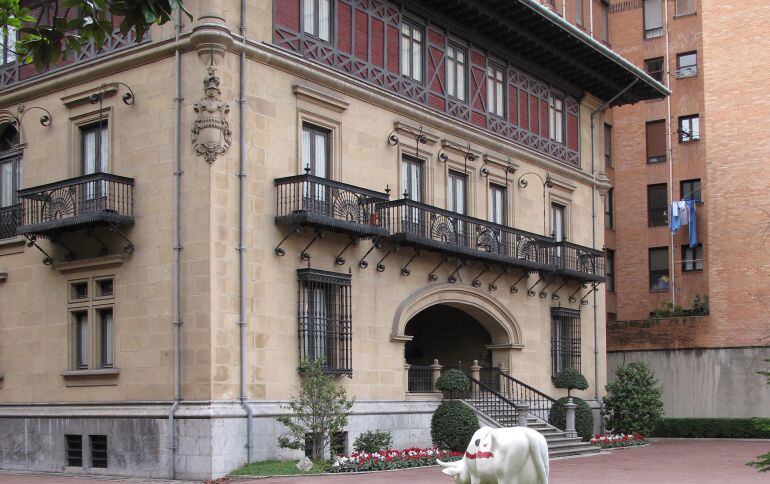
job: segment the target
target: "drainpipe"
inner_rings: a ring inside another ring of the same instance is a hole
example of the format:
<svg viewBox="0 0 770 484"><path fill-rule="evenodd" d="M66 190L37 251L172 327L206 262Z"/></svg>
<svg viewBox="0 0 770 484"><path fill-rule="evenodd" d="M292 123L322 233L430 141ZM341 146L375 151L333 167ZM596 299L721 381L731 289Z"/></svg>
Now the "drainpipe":
<svg viewBox="0 0 770 484"><path fill-rule="evenodd" d="M172 293L173 343L174 372L173 376L174 394L174 400L168 414L168 422L170 461L170 476L172 480L176 478L175 460L177 447L175 440L175 412L182 399L180 380L180 332L182 323L180 319L180 253L182 249L180 239L180 181L182 173L181 168L181 141L180 137L181 115L181 54L179 44L179 40L181 32L181 9L177 7L175 26L175 41L176 45L174 61L175 81L174 112L175 116L174 131L174 142L175 146L173 175L174 185L173 228L173 289Z"/></svg>
<svg viewBox="0 0 770 484"><path fill-rule="evenodd" d="M668 183L668 200L672 203L674 199L673 176L673 146L671 120L671 96L667 96L666 111L666 145L668 157L669 178ZM671 87L671 68L669 34L668 2L664 2L665 34L665 38L666 86ZM670 235L670 273L672 306L676 306L676 275L675 254L674 233L669 231Z"/></svg>
<svg viewBox="0 0 770 484"><path fill-rule="evenodd" d="M592 185L592 248L596 248L597 229L596 224L597 220L596 201L596 183L597 179L596 174L595 149L595 118L596 114L605 111L615 100L619 98L629 90L640 80L636 77L630 84L620 91L613 97L591 113L590 117L591 161L591 175L594 183ZM597 310L598 310L598 298L597 291L593 291L593 310L594 332L594 354L595 378L594 382L595 392L595 399L600 403L599 376L599 352L598 348L599 342L598 334L599 326Z"/></svg>
<svg viewBox="0 0 770 484"><path fill-rule="evenodd" d="M240 145L239 154L238 182L239 196L238 247L239 293L239 319L238 324L240 332L240 403L246 413L247 434L247 464L252 462L253 458L252 427L253 413L247 402L246 379L246 315L245 300L244 239L245 183L246 176L245 167L246 146L245 139L245 67L246 37L245 14L245 0L240 1L240 32L242 43L239 62L239 141Z"/></svg>

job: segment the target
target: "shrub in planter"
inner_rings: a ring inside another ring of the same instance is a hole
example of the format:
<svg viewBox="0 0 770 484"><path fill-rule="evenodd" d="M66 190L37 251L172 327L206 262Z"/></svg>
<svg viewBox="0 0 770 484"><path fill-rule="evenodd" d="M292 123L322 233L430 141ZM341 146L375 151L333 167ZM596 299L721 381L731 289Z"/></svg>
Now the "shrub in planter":
<svg viewBox="0 0 770 484"><path fill-rule="evenodd" d="M470 380L461 370L455 369L450 369L443 373L437 380L436 385L437 389L443 392L448 396L461 395L470 390Z"/></svg>
<svg viewBox="0 0 770 484"><path fill-rule="evenodd" d="M474 433L479 427L478 419L474 411L464 403L459 401L447 401L440 404L432 417L431 424L431 435L433 443L439 449L453 450L460 451L466 449L468 444Z"/></svg>
<svg viewBox="0 0 770 484"><path fill-rule="evenodd" d="M575 412L575 426L578 436L585 440L589 440L593 434L593 414L591 408L583 399L576 397L572 397L573 403L577 405ZM549 413L549 423L554 426L560 429L565 429L566 425L566 409L564 406L568 401L568 397L563 397L558 400L559 405L553 405Z"/></svg>
<svg viewBox="0 0 770 484"><path fill-rule="evenodd" d="M621 366L616 371L616 381L605 386L607 394L603 399L608 430L614 433L632 434L636 433L648 436L653 435L654 430L663 413L662 391L651 369L643 362L636 362L626 366Z"/></svg>
<svg viewBox="0 0 770 484"><path fill-rule="evenodd" d="M380 431L379 429L374 431L368 431L361 434L354 440L353 447L356 452L361 452L374 453L380 450L390 449L392 444L392 434L387 431Z"/></svg>
<svg viewBox="0 0 770 484"><path fill-rule="evenodd" d="M574 368L567 368L567 369L558 374L554 381L556 388L568 389L568 396L571 396L570 393L572 389L585 390L588 388L588 383L585 377L579 371Z"/></svg>

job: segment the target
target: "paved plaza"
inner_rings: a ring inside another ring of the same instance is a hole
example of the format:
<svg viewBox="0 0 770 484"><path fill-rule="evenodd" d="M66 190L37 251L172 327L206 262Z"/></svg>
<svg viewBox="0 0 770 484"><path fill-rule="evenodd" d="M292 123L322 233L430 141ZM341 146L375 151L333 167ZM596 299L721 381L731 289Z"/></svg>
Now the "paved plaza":
<svg viewBox="0 0 770 484"><path fill-rule="evenodd" d="M758 473L744 463L770 450L770 440L723 440L699 439L695 440L665 439L646 447L614 450L594 456L555 460L551 462L550 484L592 484L598 482L632 482L636 484L659 484L676 483L721 484L770 483L770 475ZM325 484L340 483L345 484L362 482L366 484L453 484L453 480L442 474L439 468L427 468L402 471L366 474L252 479L243 478L233 479L233 484L251 483L260 484ZM0 474L0 484L97 484L101 482L136 483L163 483L168 484L181 481L135 479L80 478L46 475Z"/></svg>

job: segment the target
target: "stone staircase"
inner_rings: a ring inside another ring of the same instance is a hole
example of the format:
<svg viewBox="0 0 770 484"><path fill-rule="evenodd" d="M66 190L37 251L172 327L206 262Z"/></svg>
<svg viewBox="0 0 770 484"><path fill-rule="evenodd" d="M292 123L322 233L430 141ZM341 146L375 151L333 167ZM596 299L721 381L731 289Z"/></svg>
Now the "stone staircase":
<svg viewBox="0 0 770 484"><path fill-rule="evenodd" d="M566 433L534 415L527 415L527 426L543 434L548 444L550 458L596 454L600 452L600 448L583 441L580 437L567 437ZM497 405L491 404L488 399L480 399L468 398L463 401L474 410L479 418L480 424L492 427L509 427L517 425L517 417L514 409L507 410Z"/></svg>

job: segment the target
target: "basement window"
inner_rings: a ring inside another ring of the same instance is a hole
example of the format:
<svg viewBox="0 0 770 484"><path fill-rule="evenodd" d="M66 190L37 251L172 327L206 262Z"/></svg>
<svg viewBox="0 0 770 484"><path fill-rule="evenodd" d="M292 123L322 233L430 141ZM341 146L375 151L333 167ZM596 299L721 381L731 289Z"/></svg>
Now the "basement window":
<svg viewBox="0 0 770 484"><path fill-rule="evenodd" d="M108 468L107 442L107 435L90 435L89 437L91 448L91 466L94 468Z"/></svg>
<svg viewBox="0 0 770 484"><path fill-rule="evenodd" d="M68 467L83 467L83 460L82 435L65 434L66 448L66 462Z"/></svg>

